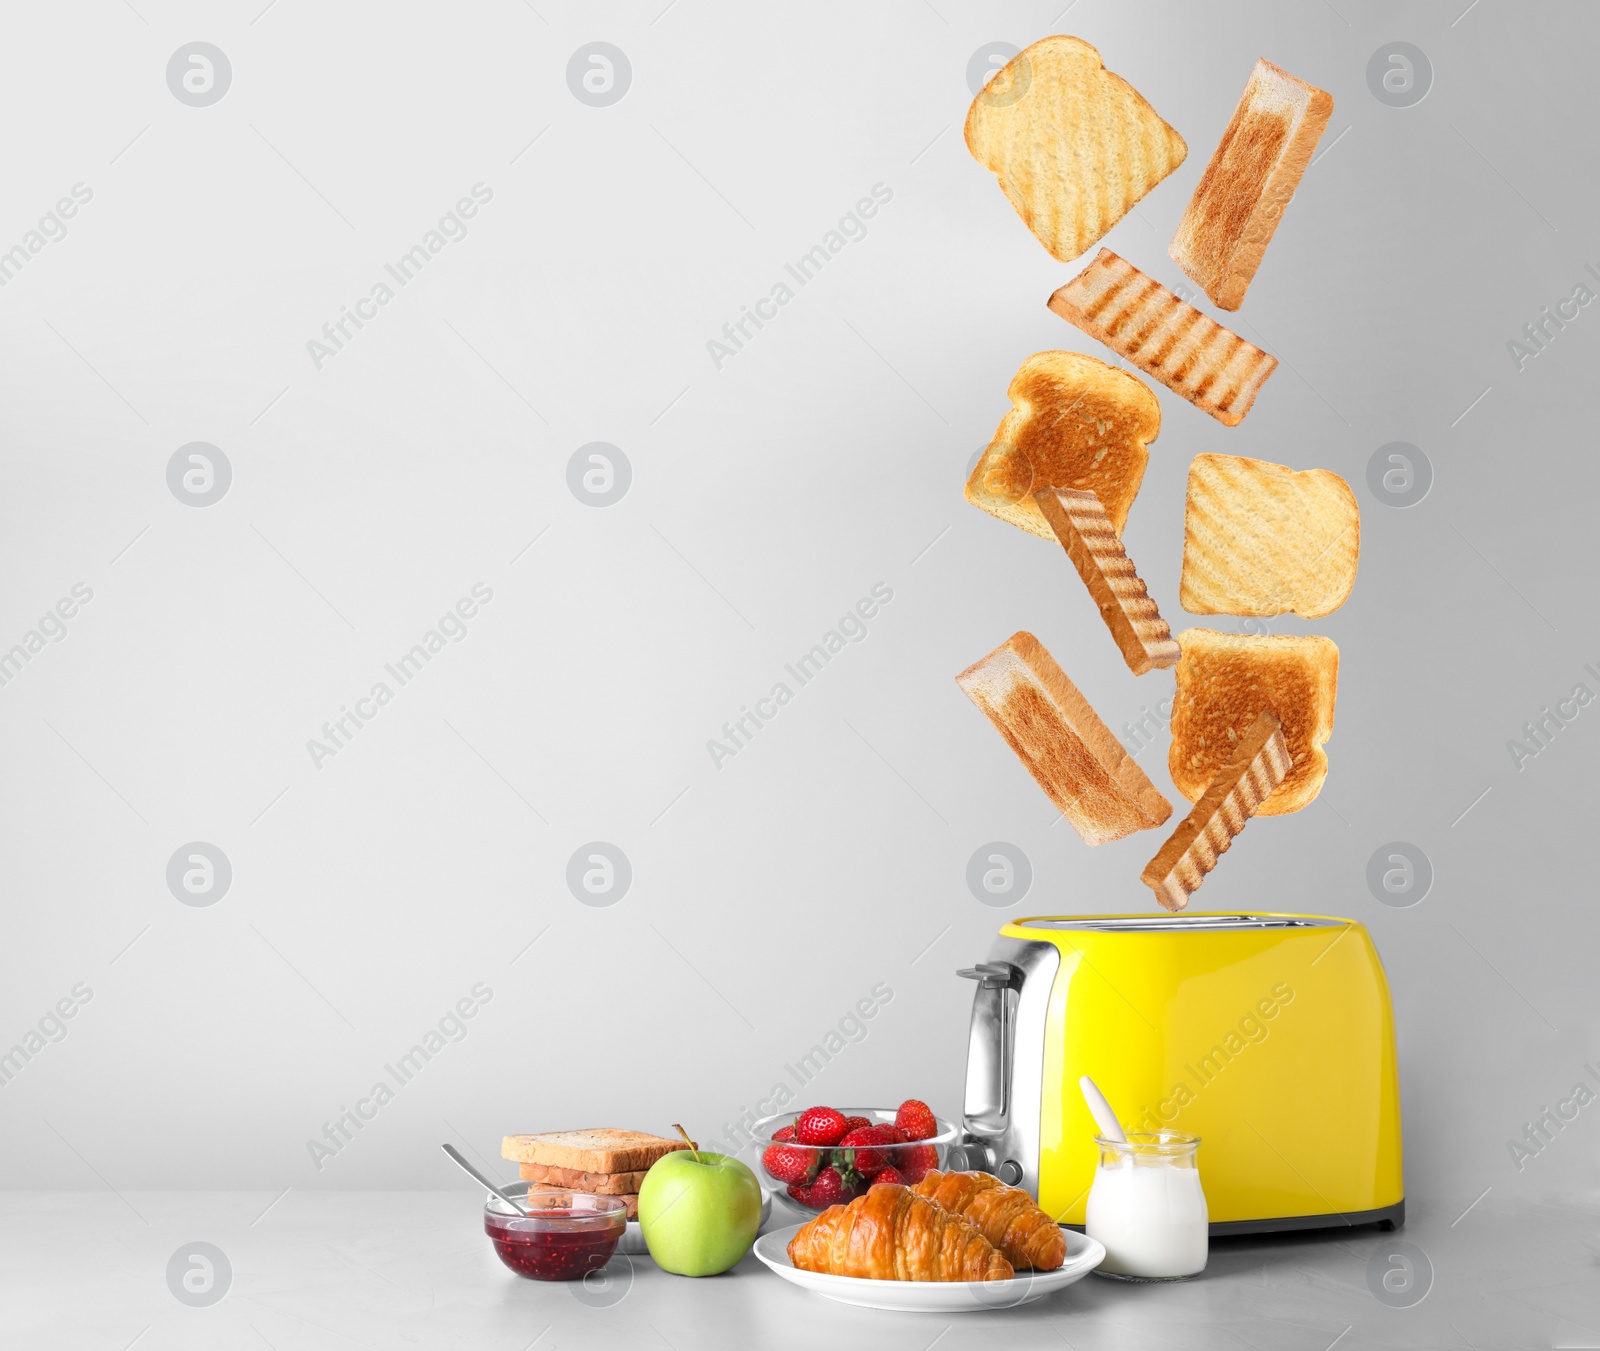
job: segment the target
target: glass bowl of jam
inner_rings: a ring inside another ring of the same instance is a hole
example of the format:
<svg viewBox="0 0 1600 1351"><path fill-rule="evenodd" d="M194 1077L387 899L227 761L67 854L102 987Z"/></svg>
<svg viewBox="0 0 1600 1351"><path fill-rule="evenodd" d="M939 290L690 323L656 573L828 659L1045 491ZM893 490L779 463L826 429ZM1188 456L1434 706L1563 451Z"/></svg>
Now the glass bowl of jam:
<svg viewBox="0 0 1600 1351"><path fill-rule="evenodd" d="M528 1215L520 1214L498 1197L490 1197L484 1210L484 1226L500 1259L511 1271L529 1279L554 1281L577 1280L607 1264L627 1227L626 1205L620 1198L569 1191L542 1192L528 1204Z"/></svg>

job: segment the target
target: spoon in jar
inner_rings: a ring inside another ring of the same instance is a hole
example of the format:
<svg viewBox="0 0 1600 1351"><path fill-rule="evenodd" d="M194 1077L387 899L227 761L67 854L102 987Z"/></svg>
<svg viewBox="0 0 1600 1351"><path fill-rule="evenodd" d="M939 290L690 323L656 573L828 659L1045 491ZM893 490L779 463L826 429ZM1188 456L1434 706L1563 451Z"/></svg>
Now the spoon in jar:
<svg viewBox="0 0 1600 1351"><path fill-rule="evenodd" d="M478 1170L449 1143L441 1145L444 1152L461 1168L487 1190L501 1199L517 1213L527 1217L530 1213L523 1205L494 1183Z"/></svg>
<svg viewBox="0 0 1600 1351"><path fill-rule="evenodd" d="M1126 1137L1110 1104L1093 1080L1085 1074L1079 1081L1079 1086L1088 1107L1104 1139L1119 1143L1126 1143Z"/></svg>

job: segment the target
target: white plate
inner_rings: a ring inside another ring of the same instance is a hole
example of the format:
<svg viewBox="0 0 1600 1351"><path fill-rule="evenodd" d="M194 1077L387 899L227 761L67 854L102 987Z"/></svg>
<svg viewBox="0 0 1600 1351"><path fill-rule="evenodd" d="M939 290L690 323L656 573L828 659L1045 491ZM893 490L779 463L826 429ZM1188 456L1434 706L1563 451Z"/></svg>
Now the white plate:
<svg viewBox="0 0 1600 1351"><path fill-rule="evenodd" d="M941 1313L977 1312L1011 1308L1036 1301L1081 1279L1103 1261L1106 1249L1096 1240L1070 1230L1065 1231L1067 1254L1063 1267L1051 1272L1024 1271L1009 1280L990 1282L913 1282L854 1278L802 1271L794 1267L787 1254L787 1245L801 1226L795 1225L760 1236L753 1247L757 1258L785 1280L836 1301L867 1308L897 1311Z"/></svg>
<svg viewBox="0 0 1600 1351"><path fill-rule="evenodd" d="M618 1243L616 1252L631 1255L648 1255L649 1250L640 1225L637 1220L629 1220L625 1233ZM763 1192L760 1225L765 1228L770 1219L772 1211L771 1197Z"/></svg>

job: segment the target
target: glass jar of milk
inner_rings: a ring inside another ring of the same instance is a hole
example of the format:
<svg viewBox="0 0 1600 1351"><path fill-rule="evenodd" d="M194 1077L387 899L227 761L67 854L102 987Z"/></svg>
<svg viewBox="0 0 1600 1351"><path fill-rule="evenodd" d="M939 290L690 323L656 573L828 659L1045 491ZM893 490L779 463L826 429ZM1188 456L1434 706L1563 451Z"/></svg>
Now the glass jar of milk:
<svg viewBox="0 0 1600 1351"><path fill-rule="evenodd" d="M1096 1137L1100 1158L1087 1203L1085 1232L1105 1246L1107 1255L1095 1274L1136 1281L1180 1280L1194 1276L1205 1268L1208 1251L1208 1210L1195 1157L1201 1139L1165 1131L1129 1133L1125 1142Z"/></svg>

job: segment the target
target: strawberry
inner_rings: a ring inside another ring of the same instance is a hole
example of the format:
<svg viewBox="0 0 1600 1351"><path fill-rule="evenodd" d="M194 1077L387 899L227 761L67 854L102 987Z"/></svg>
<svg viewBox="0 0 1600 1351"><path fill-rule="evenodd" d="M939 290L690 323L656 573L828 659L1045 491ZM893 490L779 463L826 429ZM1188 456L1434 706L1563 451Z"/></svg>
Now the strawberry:
<svg viewBox="0 0 1600 1351"><path fill-rule="evenodd" d="M857 1129L868 1127L873 1124L869 1118L857 1115L845 1117L846 1134Z"/></svg>
<svg viewBox="0 0 1600 1351"><path fill-rule="evenodd" d="M889 1162L888 1151L881 1147L894 1143L885 1133L882 1128L869 1125L849 1132L839 1143L835 1150L835 1159L845 1153L844 1163L864 1177L870 1177L881 1171Z"/></svg>
<svg viewBox="0 0 1600 1351"><path fill-rule="evenodd" d="M762 1157L763 1167L768 1174L779 1181L792 1184L801 1184L809 1182L817 1168L818 1160L817 1152L790 1144L776 1143L767 1148Z"/></svg>
<svg viewBox="0 0 1600 1351"><path fill-rule="evenodd" d="M795 1140L795 1128L792 1123L781 1127L773 1133L772 1140L778 1143L789 1143Z"/></svg>
<svg viewBox="0 0 1600 1351"><path fill-rule="evenodd" d="M934 1146L925 1144L909 1144L901 1147L895 1151L895 1164L903 1176L907 1185L913 1185L918 1182L930 1171L938 1167L938 1155Z"/></svg>
<svg viewBox="0 0 1600 1351"><path fill-rule="evenodd" d="M836 1169L830 1167L821 1170L809 1185L791 1183L787 1188L787 1194L807 1207L822 1209L849 1199L850 1188L846 1186L845 1180Z"/></svg>
<svg viewBox="0 0 1600 1351"><path fill-rule="evenodd" d="M884 1132L887 1142L895 1144L903 1144L908 1143L912 1140L900 1126L884 1124L877 1127L880 1131Z"/></svg>
<svg viewBox="0 0 1600 1351"><path fill-rule="evenodd" d="M908 1140L918 1140L931 1138L938 1134L938 1127L936 1119L930 1108L923 1101L910 1099L902 1103L896 1114L895 1124L906 1133Z"/></svg>
<svg viewBox="0 0 1600 1351"><path fill-rule="evenodd" d="M892 1165L887 1165L872 1178L871 1182L873 1186L884 1184L905 1185L906 1180L900 1172Z"/></svg>
<svg viewBox="0 0 1600 1351"><path fill-rule="evenodd" d="M838 1143L847 1132L845 1116L834 1108L817 1106L806 1109L798 1118L795 1129L796 1143L813 1146L829 1147Z"/></svg>

